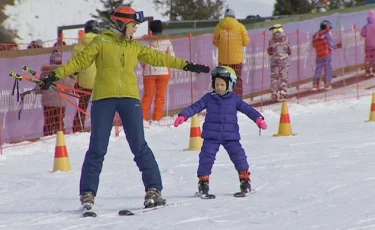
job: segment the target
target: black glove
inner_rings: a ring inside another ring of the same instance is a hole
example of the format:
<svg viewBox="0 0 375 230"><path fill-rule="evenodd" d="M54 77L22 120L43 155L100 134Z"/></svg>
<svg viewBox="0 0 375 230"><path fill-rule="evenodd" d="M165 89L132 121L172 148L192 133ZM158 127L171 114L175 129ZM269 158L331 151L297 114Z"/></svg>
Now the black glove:
<svg viewBox="0 0 375 230"><path fill-rule="evenodd" d="M195 64L190 62L185 62L187 63L183 68L184 71L188 71L198 73L209 73L210 69L209 66L199 64Z"/></svg>
<svg viewBox="0 0 375 230"><path fill-rule="evenodd" d="M41 89L43 90L47 90L51 87L50 86L54 84L54 82L59 80L59 78L57 77L55 72L51 72L46 78L41 81L45 84L41 85Z"/></svg>

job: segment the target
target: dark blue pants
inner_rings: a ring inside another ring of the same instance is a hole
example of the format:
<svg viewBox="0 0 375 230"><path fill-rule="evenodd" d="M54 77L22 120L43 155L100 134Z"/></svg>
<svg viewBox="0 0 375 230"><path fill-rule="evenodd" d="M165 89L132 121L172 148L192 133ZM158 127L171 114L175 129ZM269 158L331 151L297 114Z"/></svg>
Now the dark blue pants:
<svg viewBox="0 0 375 230"><path fill-rule="evenodd" d="M228 153L230 158L234 165L237 171L249 170L249 165L247 161L247 157L243 148L238 140L230 141L222 141L207 139L203 140L203 145L199 157L199 165L197 173L198 177L201 176L211 175L211 171L218 151L221 144L225 148Z"/></svg>
<svg viewBox="0 0 375 230"><path fill-rule="evenodd" d="M142 108L139 100L131 98L111 98L93 101L91 109L91 132L89 149L86 153L82 168L80 184L80 194L88 191L97 193L99 182L99 177L102 169L104 158L106 154L110 135L116 110L118 112L123 124L125 134L131 150L134 155L134 160L142 174L142 178L146 192L148 188L155 188L162 191L162 181L158 165L152 151L148 146L145 140L144 133Z"/></svg>

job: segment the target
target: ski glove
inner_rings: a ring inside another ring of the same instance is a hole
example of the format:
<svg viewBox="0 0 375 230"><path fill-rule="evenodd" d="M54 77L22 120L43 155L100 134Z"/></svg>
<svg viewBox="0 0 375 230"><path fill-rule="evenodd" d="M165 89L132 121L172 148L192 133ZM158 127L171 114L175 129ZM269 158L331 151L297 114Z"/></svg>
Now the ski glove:
<svg viewBox="0 0 375 230"><path fill-rule="evenodd" d="M256 123L258 127L264 130L266 130L268 126L267 127L267 123L263 120L264 119L260 117L256 119Z"/></svg>
<svg viewBox="0 0 375 230"><path fill-rule="evenodd" d="M177 127L181 124L185 122L187 120L185 116L181 115L177 117L174 123L174 126Z"/></svg>
<svg viewBox="0 0 375 230"><path fill-rule="evenodd" d="M41 85L41 89L44 90L48 90L51 86L52 84L53 86L54 82L59 80L59 78L57 77L55 72L51 72L46 78L41 81L45 84Z"/></svg>
<svg viewBox="0 0 375 230"><path fill-rule="evenodd" d="M195 64L191 62L186 62L186 64L183 68L184 71L188 71L198 73L209 73L210 69L209 66L200 64Z"/></svg>
<svg viewBox="0 0 375 230"><path fill-rule="evenodd" d="M336 45L336 49L338 49L342 48L342 43L341 42L337 44Z"/></svg>

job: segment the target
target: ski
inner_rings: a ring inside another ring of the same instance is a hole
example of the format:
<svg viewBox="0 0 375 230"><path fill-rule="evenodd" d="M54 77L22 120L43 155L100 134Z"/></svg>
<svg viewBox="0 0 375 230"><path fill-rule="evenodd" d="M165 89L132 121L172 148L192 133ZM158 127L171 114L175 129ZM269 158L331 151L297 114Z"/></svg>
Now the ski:
<svg viewBox="0 0 375 230"><path fill-rule="evenodd" d="M84 217L97 217L97 216L96 212L95 212L91 210L85 210L82 215Z"/></svg>
<svg viewBox="0 0 375 230"><path fill-rule="evenodd" d="M82 215L84 217L95 217L97 216L96 211L95 213L92 209L92 204L83 204L82 207L83 212Z"/></svg>
<svg viewBox="0 0 375 230"><path fill-rule="evenodd" d="M256 192L256 190L255 189L251 190L249 193L245 193L241 191L239 192L234 193L233 196L237 198L244 197L245 197Z"/></svg>
<svg viewBox="0 0 375 230"><path fill-rule="evenodd" d="M196 192L195 195L200 197L202 199L215 199L216 197L216 195L212 194L201 194L198 192Z"/></svg>
<svg viewBox="0 0 375 230"><path fill-rule="evenodd" d="M176 202L174 203L166 203L166 204L153 207L148 208L132 209L134 210L127 209L123 209L118 211L118 215L123 216L131 216L144 213L147 212L160 209L166 207L170 206L171 207L175 206L179 206L186 203L187 202Z"/></svg>
<svg viewBox="0 0 375 230"><path fill-rule="evenodd" d="M135 215L135 213L129 210L125 209L121 210L118 212L118 215L123 216L130 216Z"/></svg>
<svg viewBox="0 0 375 230"><path fill-rule="evenodd" d="M212 194L202 194L201 193L200 198L205 199L215 199L216 197L216 195Z"/></svg>
<svg viewBox="0 0 375 230"><path fill-rule="evenodd" d="M157 206L148 208L144 208L139 210L131 211L133 210L123 209L118 212L118 215L123 216L130 216L146 212L155 210L168 206L166 205L160 205L162 206Z"/></svg>

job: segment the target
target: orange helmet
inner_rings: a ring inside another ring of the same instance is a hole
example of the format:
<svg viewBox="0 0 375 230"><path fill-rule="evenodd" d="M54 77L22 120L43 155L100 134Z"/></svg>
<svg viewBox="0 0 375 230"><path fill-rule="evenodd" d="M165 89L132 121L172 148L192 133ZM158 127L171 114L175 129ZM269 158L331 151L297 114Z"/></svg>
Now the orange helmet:
<svg viewBox="0 0 375 230"><path fill-rule="evenodd" d="M144 18L143 11L136 11L132 8L127 6L120 6L114 10L110 18L112 22L116 25L119 31L123 32L126 28L126 24L131 23L133 22L138 24L144 22Z"/></svg>

